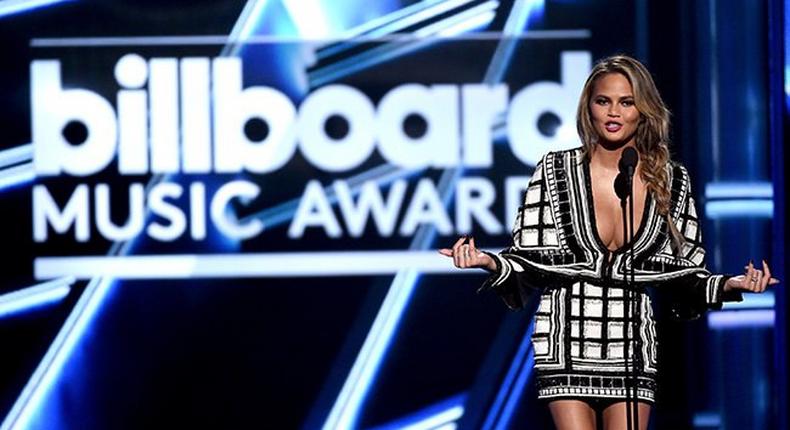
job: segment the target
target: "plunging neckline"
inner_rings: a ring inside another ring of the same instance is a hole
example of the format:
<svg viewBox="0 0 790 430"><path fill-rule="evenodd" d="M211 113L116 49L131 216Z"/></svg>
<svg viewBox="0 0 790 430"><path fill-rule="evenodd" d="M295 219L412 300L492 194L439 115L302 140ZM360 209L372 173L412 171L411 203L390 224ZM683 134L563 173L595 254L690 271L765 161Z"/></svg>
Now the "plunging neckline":
<svg viewBox="0 0 790 430"><path fill-rule="evenodd" d="M598 229L595 208L594 195L592 189L592 183L589 160L582 160L585 177L585 187L587 196L588 210L590 217L591 227L595 241L599 247L605 254L610 256L609 262L613 261L613 257L631 246L632 243L636 243L641 236L645 228L650 208L653 203L652 195L648 190L645 194L644 203L639 227L633 235L633 239L629 241L629 238L625 237L622 245L614 250L609 249L600 237Z"/></svg>

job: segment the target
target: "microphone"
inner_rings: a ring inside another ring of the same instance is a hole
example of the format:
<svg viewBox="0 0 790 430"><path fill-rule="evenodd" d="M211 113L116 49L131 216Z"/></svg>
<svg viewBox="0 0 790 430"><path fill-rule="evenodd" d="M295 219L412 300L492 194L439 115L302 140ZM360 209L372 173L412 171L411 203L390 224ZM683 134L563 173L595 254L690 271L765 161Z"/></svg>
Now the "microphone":
<svg viewBox="0 0 790 430"><path fill-rule="evenodd" d="M639 157L637 152L634 148L629 146L623 150L618 166L621 173L625 173L629 176L633 176L637 162Z"/></svg>
<svg viewBox="0 0 790 430"><path fill-rule="evenodd" d="M631 193L631 188L632 178L634 174L636 165L638 161L638 152L632 147L628 147L623 150L618 166L620 172L615 179L614 184L615 194L624 202Z"/></svg>
<svg viewBox="0 0 790 430"><path fill-rule="evenodd" d="M614 181L614 189L617 196L620 199L622 204L624 204L629 195L629 191L627 174L623 172L619 172Z"/></svg>

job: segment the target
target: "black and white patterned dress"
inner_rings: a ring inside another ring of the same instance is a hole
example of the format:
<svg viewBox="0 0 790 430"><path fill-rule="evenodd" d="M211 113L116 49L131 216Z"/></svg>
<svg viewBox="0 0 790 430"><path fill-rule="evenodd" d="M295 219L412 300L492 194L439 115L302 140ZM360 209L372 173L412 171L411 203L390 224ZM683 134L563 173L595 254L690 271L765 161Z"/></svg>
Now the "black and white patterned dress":
<svg viewBox="0 0 790 430"><path fill-rule="evenodd" d="M522 308L528 295L540 290L540 302L534 318L533 342L539 398L554 399L570 398L625 399L626 365L632 370L636 366L638 399L654 403L658 368L656 329L651 303L645 288L663 288L673 299L672 313L681 318L693 318L710 308L720 308L723 301L740 300L740 295L722 292L727 276L712 274L705 269L699 222L691 193L687 171L679 164L668 165L671 185L671 218L686 241L679 253L673 252L665 216L660 215L652 198L648 195L641 224L634 237L634 256L635 284L630 300L626 300L626 269L631 267L631 255L621 250L610 251L598 237L592 199L589 165L580 148L547 154L536 167L513 231L513 245L499 254L493 254L498 269L481 288L495 290L512 310ZM626 303L630 303L637 322L625 337Z"/></svg>

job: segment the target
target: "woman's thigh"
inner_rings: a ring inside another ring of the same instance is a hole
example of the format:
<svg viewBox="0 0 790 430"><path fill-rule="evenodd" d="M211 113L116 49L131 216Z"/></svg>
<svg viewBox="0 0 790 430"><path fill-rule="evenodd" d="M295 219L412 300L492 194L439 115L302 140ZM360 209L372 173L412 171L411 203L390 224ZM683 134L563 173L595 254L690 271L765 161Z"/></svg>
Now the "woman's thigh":
<svg viewBox="0 0 790 430"><path fill-rule="evenodd" d="M607 407L603 412L603 422L604 430L627 430L626 409L625 402L619 402ZM639 417L639 430L645 430L648 428L648 424L651 408L649 404L640 402L638 405Z"/></svg>
<svg viewBox="0 0 790 430"><path fill-rule="evenodd" d="M558 430L596 430L596 419L595 412L587 403L576 400L556 400L549 403L549 407L555 425Z"/></svg>

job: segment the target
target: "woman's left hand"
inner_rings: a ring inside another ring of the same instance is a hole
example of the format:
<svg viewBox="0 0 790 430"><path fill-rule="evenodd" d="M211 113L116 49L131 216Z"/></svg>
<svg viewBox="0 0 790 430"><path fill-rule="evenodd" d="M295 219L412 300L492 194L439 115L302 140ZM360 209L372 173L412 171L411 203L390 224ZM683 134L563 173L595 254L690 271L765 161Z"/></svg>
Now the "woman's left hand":
<svg viewBox="0 0 790 430"><path fill-rule="evenodd" d="M760 270L756 269L751 261L744 268L746 274L733 277L727 280L724 286L724 291L740 290L748 292L759 293L764 292L769 285L775 285L779 283L778 279L772 278L769 266L765 260L762 261L764 270Z"/></svg>

